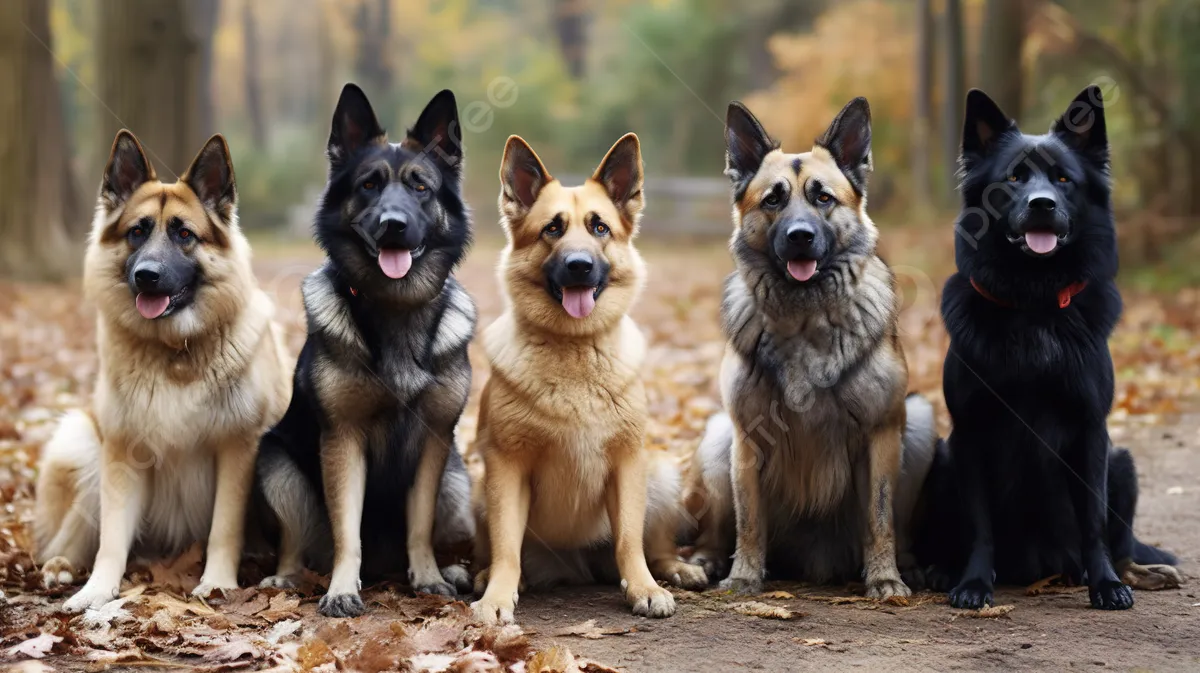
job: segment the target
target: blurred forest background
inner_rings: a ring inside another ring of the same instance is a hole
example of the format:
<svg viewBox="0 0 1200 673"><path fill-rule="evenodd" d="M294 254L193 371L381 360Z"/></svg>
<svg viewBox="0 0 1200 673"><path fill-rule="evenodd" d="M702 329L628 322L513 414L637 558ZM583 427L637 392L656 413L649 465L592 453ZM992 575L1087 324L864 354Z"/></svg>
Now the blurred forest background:
<svg viewBox="0 0 1200 673"><path fill-rule="evenodd" d="M528 138L557 176L586 176L616 137L631 129L641 135L648 169L646 236L725 237L729 227L722 135L724 108L731 99L744 99L789 149L805 148L847 99L865 94L874 108L876 169L871 188L873 216L886 230L929 230L949 243L954 206L953 175L965 89L985 88L1028 131L1041 132L1086 83L1096 81L1106 88L1124 263L1178 285L1200 279L1200 142L1200 0L222 0L2 0L0 9L0 276L52 279L76 274L98 179L116 129L129 127L143 140L164 179L183 170L208 134L221 131L230 140L238 177L243 225L249 230L303 236L325 173L323 151L333 104L344 81L360 82L393 135L402 133L434 91L453 88L464 118L468 195L481 237L494 234L498 158L507 134Z"/></svg>

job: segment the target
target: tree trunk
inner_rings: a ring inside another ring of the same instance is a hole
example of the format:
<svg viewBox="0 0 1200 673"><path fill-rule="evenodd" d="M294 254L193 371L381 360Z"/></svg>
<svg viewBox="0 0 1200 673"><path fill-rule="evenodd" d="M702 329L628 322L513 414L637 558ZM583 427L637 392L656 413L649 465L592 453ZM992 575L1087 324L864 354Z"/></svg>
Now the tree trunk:
<svg viewBox="0 0 1200 673"><path fill-rule="evenodd" d="M58 85L52 62L52 43L49 24L49 0L3 0L0 4L0 92L0 116L6 127L0 135L0 234L5 242L0 247L0 275L25 280L56 280L77 274L84 237L70 234L86 226L76 220L86 220L70 173L67 139Z"/></svg>
<svg viewBox="0 0 1200 673"><path fill-rule="evenodd" d="M189 30L188 21L191 17L186 0L106 0L104 11L98 13L95 39L97 62L98 97L101 101L101 126L106 137L113 137L119 128L128 128L138 137L162 179L173 180L185 169L204 141L201 102L207 95L200 82L201 52L196 36Z"/></svg>
<svg viewBox="0 0 1200 673"><path fill-rule="evenodd" d="M258 29L251 0L245 0L243 7L243 45L246 106L249 120L251 141L255 150L263 150L266 146L266 132L262 106L260 60L258 49L259 41Z"/></svg>
<svg viewBox="0 0 1200 673"><path fill-rule="evenodd" d="M932 121L932 90L934 58L934 23L931 0L917 0L917 35L916 84L914 92L914 120L911 155L912 188L914 203L917 209L927 210L933 202L930 167L930 153Z"/></svg>
<svg viewBox="0 0 1200 673"><path fill-rule="evenodd" d="M212 93L213 79L213 39L219 13L220 0L188 0L190 12L187 26L191 31L198 50L198 64L197 83L199 88L197 102L197 134L205 139L216 132L216 124Z"/></svg>
<svg viewBox="0 0 1200 673"><path fill-rule="evenodd" d="M586 68L586 31L588 16L586 0L553 0L553 24L561 52L569 74L574 79L578 80L583 78Z"/></svg>
<svg viewBox="0 0 1200 673"><path fill-rule="evenodd" d="M392 67L389 55L391 4L390 0L377 0L373 10L370 0L364 0L359 6L356 22L356 29L358 36L358 46L356 60L356 69L365 86L366 92L369 96L381 97L390 96L392 88Z"/></svg>
<svg viewBox="0 0 1200 673"><path fill-rule="evenodd" d="M963 30L963 20L960 0L946 0L942 17L943 59L943 95L942 136L943 163L945 179L944 198L948 203L955 203L956 176L963 124L963 112L965 100Z"/></svg>
<svg viewBox="0 0 1200 673"><path fill-rule="evenodd" d="M986 0L982 42L980 54L980 86L1012 118L1020 120L1023 111L1022 96L1023 77L1022 50L1025 34L1025 0Z"/></svg>

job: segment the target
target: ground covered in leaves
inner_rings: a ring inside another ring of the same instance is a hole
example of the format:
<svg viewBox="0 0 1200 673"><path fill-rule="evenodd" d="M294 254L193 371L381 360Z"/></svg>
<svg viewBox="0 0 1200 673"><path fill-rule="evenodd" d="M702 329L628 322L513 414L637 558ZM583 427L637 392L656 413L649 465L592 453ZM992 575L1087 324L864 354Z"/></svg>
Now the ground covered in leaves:
<svg viewBox="0 0 1200 673"><path fill-rule="evenodd" d="M200 574L199 547L176 559L133 565L120 600L78 617L56 610L72 589L41 590L30 556L36 456L61 410L87 403L96 372L93 308L83 305L77 286L0 285L0 583L8 601L0 607L0 662L25 670L164 667L194 669L484 671L658 671L793 670L798 668L987 669L1114 666L1121 669L1181 670L1200 667L1200 602L1193 584L1160 593L1139 592L1134 610L1107 614L1087 609L1086 591L1052 583L998 593L998 607L981 614L951 610L940 596L924 594L882 605L861 597L861 587L825 588L779 585L757 598L677 592L679 611L672 619L651 621L629 615L615 587L575 589L522 597L517 627L487 629L471 624L466 603L433 597L414 598L400 583L371 586L364 595L371 609L365 617L334 622L315 615L323 579L314 575L298 594L245 589L212 604L186 597ZM1165 297L1126 293L1126 314L1111 343L1117 368L1117 400L1110 427L1116 443L1131 446L1139 465L1142 493L1136 527L1141 538L1179 552L1185 572L1194 571L1200 553L1200 289ZM644 245L652 277L634 315L652 343L645 373L651 404L648 446L687 461L708 416L720 406L715 380L722 344L716 317L721 281L731 264L721 245L670 248ZM890 255L904 292L903 333L913 387L941 403L940 370L947 343L936 308L945 265L929 263L929 250L893 240L911 255ZM298 283L320 260L308 246L260 246L256 266L261 283L277 298L293 350L305 337ZM459 274L479 304L483 325L503 309L494 277L495 245L480 245ZM461 438L465 447L474 433L475 395L462 421ZM487 373L478 349L472 351L476 394ZM252 587L262 570L247 564L241 582Z"/></svg>

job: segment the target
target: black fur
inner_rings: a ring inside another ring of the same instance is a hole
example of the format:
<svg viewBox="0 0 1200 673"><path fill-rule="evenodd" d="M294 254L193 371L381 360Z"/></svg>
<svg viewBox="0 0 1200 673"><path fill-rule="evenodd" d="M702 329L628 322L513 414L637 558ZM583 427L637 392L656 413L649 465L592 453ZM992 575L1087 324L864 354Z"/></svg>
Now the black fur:
<svg viewBox="0 0 1200 673"><path fill-rule="evenodd" d="M320 564L329 560L328 519L324 506L320 443L336 421L329 412L332 404L345 406L347 399L330 400L331 391L361 390L363 405L374 405L354 429L366 436L367 483L361 530L364 575L404 571L406 498L430 436L450 444L435 525L444 527L443 512L459 513L470 523L467 488L451 493L444 486L451 477L468 484L461 455L453 448L453 432L467 399L471 372L466 350L476 321L473 303L451 274L470 243L470 222L461 193L461 150L454 97L446 90L435 97L402 143L390 144L361 90L348 84L336 109L329 141L330 175L314 224L314 237L327 254L326 264L303 283L310 332L296 366L292 402L283 419L262 440L258 468L260 484L275 514L316 533L307 536L306 556ZM410 269L401 279L386 276L376 255L389 241L384 220L390 211L405 219L408 230L392 238L414 251ZM269 486L267 480L298 472L307 497L321 503L319 521L295 522L300 497ZM362 605L355 595L343 594L322 602L322 613L335 616L361 613ZM416 587L423 591L454 594L452 585ZM356 386L324 386L331 376Z"/></svg>
<svg viewBox="0 0 1200 673"><path fill-rule="evenodd" d="M956 257L958 271L945 284L941 310L951 341L944 368L944 393L954 426L947 446L941 448L926 487L933 506L920 553L935 557L954 585L949 598L956 608L977 608L991 602L994 582L1025 584L1059 573L1088 584L1093 607L1122 610L1133 605L1133 594L1114 571L1114 562L1162 563L1171 556L1135 541L1131 529L1137 494L1135 467L1127 450L1112 449L1105 422L1113 401L1114 375L1107 340L1123 308L1115 282L1117 259L1102 97L1097 86L1084 90L1048 135L1024 135L983 92L969 93L961 159L963 210L957 222ZM1029 249L1024 233L1055 232L1060 243L1048 256ZM1059 292L1075 283L1087 283L1064 307ZM1055 208L1034 207L1038 198L1053 200Z"/></svg>

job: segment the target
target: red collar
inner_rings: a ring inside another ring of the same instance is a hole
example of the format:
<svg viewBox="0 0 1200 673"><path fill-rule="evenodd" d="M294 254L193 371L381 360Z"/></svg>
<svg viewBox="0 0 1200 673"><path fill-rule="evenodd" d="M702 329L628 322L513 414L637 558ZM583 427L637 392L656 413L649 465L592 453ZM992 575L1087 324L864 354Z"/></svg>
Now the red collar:
<svg viewBox="0 0 1200 673"><path fill-rule="evenodd" d="M1058 291L1058 308L1063 309L1069 306L1073 297L1082 292L1087 286L1087 281L1078 281ZM1009 308L1016 308L1016 306L1011 302L997 298L985 289L972 277L970 281L973 288L984 298L998 305Z"/></svg>
<svg viewBox="0 0 1200 673"><path fill-rule="evenodd" d="M358 296L358 292L354 287L350 286L349 285L349 290L352 295L352 296L356 297Z"/></svg>

